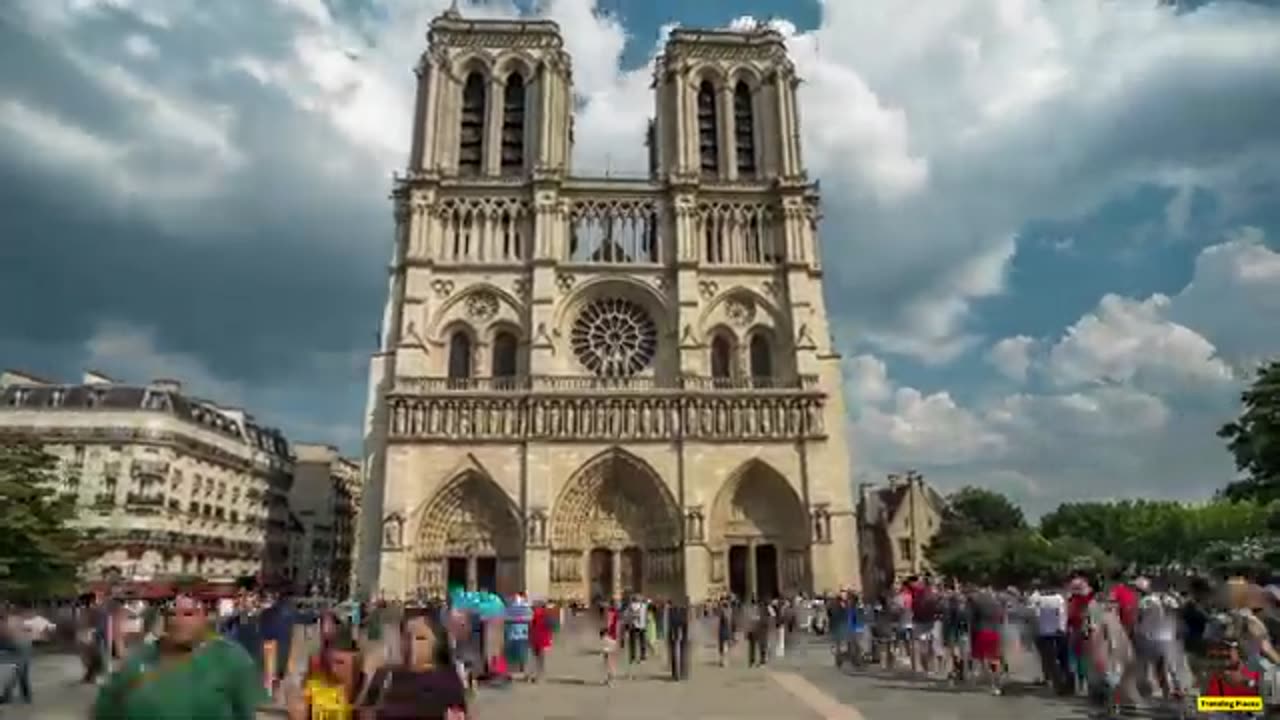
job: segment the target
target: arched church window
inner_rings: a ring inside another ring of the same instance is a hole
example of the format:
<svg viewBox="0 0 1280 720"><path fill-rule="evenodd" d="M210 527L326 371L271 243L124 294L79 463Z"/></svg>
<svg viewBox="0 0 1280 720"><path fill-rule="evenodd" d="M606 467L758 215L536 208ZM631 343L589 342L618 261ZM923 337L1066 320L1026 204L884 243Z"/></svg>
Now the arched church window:
<svg viewBox="0 0 1280 720"><path fill-rule="evenodd" d="M739 81L735 88L733 97L736 161L738 175L745 177L753 177L756 173L754 130L754 119L751 90L745 81Z"/></svg>
<svg viewBox="0 0 1280 720"><path fill-rule="evenodd" d="M710 81L703 81L698 90L697 101L698 132L701 170L704 175L719 175L719 159L718 134L719 122L715 89Z"/></svg>
<svg viewBox="0 0 1280 720"><path fill-rule="evenodd" d="M503 116L501 136L501 166L503 174L516 174L522 171L524 167L525 103L525 85L523 77L518 73L513 72L507 78L504 91L503 106Z"/></svg>
<svg viewBox="0 0 1280 720"><path fill-rule="evenodd" d="M732 377L732 346L729 340L722 334L716 334L713 339L711 345L711 374L714 384L718 386L725 385Z"/></svg>
<svg viewBox="0 0 1280 720"><path fill-rule="evenodd" d="M472 72L467 78L463 91L460 127L459 170L464 173L479 174L483 165L483 155L486 106L486 84L484 76L479 72Z"/></svg>
<svg viewBox="0 0 1280 720"><path fill-rule="evenodd" d="M764 387L772 384L773 370L773 358L771 342L763 333L756 333L751 339L749 347L749 355L751 375L753 384L758 387Z"/></svg>
<svg viewBox="0 0 1280 720"><path fill-rule="evenodd" d="M448 366L448 377L450 381L464 381L472 377L472 342L470 337L464 330L457 330L452 334L449 345Z"/></svg>
<svg viewBox="0 0 1280 720"><path fill-rule="evenodd" d="M491 376L497 384L510 384L517 375L517 361L518 343L514 334L507 331L500 331L495 334L492 347L491 370Z"/></svg>

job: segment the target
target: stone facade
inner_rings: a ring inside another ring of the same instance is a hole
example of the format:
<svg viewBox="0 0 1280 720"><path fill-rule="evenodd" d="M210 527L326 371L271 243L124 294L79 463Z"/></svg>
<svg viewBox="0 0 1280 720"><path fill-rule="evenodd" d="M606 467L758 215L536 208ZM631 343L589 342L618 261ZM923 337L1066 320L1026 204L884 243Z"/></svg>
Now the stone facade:
<svg viewBox="0 0 1280 720"><path fill-rule="evenodd" d="M905 475L890 474L885 485L862 484L859 491L860 544L864 587L868 592L879 593L914 575L919 576L931 570L924 552L940 529L946 506L944 498L917 473L908 471Z"/></svg>
<svg viewBox="0 0 1280 720"><path fill-rule="evenodd" d="M675 30L655 70L656 115L649 128L650 174L642 180L578 177L570 169L573 97L570 61L554 22L466 20L451 12L434 20L420 66L416 120L407 174L397 179L394 195L397 232L380 350L371 361L359 580L362 590L391 597L439 593L457 584L583 600L637 589L654 595L768 594L858 586L857 536L839 361L828 332L817 237L818 195L801 164L795 105L796 77L780 35L764 28L748 32Z"/></svg>
<svg viewBox="0 0 1280 720"><path fill-rule="evenodd" d="M291 578L299 591L313 590L329 597L347 597L350 591L354 562L355 519L360 502L360 475L358 463L340 456L336 448L326 445L298 443L293 446L295 457L295 475L290 497L290 508L297 519L303 536L297 556L291 553Z"/></svg>
<svg viewBox="0 0 1280 720"><path fill-rule="evenodd" d="M98 548L81 573L86 580L142 581L185 575L224 580L260 575L269 580L282 580L287 570L289 548L287 499L294 469L288 443L278 431L259 425L248 414L185 395L177 381L159 380L145 386L130 386L90 371L79 383L59 384L8 370L0 378L0 442L19 440L35 442L62 460L62 492L77 497L78 524L94 532Z"/></svg>

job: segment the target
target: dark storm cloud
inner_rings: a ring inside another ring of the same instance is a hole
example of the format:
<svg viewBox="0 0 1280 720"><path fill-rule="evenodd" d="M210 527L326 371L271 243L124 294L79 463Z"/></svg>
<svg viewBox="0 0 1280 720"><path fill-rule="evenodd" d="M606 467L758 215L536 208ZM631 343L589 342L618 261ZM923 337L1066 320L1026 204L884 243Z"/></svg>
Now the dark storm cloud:
<svg viewBox="0 0 1280 720"><path fill-rule="evenodd" d="M209 191L151 198L131 190L114 193L102 168L73 169L46 164L24 139L0 133L0 308L0 363L63 376L88 354L86 343L104 328L118 322L150 333L156 353L195 357L214 379L243 387L252 409L286 422L306 418L307 431L350 442L363 388L360 357L372 349L380 317L391 239L390 182L381 163L338 134L323 114L301 111L280 88L260 84L244 73L219 70L229 47L268 60L288 53L292 39L264 14L254 22L198 22L149 34L163 57L132 77L146 78L142 91L122 92L92 73L140 62L120 50L125 36L151 26L123 12L102 12L56 36L20 23L22 16L7 11L0 16L0 104L36 110L102 141L129 146L118 175L184 180L210 174ZM195 114L229 112L225 147L184 127L161 102L182 98ZM169 122L177 140L144 135L157 118ZM235 159L201 159L200 152L231 154ZM138 368L111 368L138 382ZM318 418L348 426L341 430Z"/></svg>

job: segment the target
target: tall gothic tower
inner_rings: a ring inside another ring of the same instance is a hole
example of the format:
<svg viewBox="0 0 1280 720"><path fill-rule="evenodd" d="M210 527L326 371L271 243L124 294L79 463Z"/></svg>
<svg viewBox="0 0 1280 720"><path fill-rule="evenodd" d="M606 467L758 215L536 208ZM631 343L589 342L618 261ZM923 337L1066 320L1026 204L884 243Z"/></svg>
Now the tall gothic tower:
<svg viewBox="0 0 1280 720"><path fill-rule="evenodd" d="M830 346L816 242L817 196L801 165L794 72L780 35L763 27L747 32L675 30L656 66L656 116L649 130L651 177L639 180L575 176L571 171L572 78L558 28L548 21L468 20L451 11L433 21L421 65L409 170L394 189L397 231L381 348L372 361L366 429L366 483L359 585L390 597L439 594L458 585L585 599L630 592L699 598L729 590L744 596L857 586L856 532L838 357Z"/></svg>

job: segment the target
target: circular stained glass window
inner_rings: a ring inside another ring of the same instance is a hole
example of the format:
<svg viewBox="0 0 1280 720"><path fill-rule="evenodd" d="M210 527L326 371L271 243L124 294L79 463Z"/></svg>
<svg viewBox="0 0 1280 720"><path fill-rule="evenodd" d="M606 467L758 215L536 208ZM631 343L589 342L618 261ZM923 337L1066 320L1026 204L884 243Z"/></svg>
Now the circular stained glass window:
<svg viewBox="0 0 1280 720"><path fill-rule="evenodd" d="M593 301L582 310L573 323L570 339L573 352L583 365L597 375L608 377L620 377L633 375L645 369L652 363L657 344L656 326L650 315L639 305L628 300L616 298L606 298Z"/></svg>

